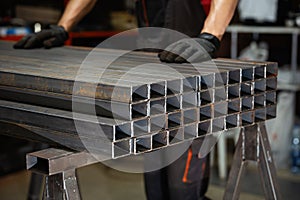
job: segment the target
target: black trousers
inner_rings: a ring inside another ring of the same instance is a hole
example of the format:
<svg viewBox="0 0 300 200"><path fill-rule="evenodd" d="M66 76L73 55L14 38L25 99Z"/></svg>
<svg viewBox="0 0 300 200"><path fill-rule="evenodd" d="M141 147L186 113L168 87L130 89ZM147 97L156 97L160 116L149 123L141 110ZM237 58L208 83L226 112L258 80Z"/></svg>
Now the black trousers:
<svg viewBox="0 0 300 200"><path fill-rule="evenodd" d="M197 152L192 152L191 146L181 157L171 164L161 169L156 171L150 172L144 174L146 195L148 200L197 200L204 196L207 190L209 182L209 175L210 171L209 160L209 154L205 158L199 159Z"/></svg>

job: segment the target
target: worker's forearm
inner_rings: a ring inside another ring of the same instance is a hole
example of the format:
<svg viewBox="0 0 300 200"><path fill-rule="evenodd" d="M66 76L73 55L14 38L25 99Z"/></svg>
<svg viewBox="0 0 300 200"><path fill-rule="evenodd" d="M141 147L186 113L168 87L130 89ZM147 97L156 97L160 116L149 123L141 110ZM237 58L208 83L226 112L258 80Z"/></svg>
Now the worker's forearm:
<svg viewBox="0 0 300 200"><path fill-rule="evenodd" d="M70 1L67 6L62 17L58 23L58 25L62 26L66 29L65 30L69 32L72 28L75 25L92 9L95 4L97 0L70 0Z"/></svg>
<svg viewBox="0 0 300 200"><path fill-rule="evenodd" d="M203 27L202 32L205 32L210 33L214 35L219 39L221 40L225 31L233 16L238 0L212 0L211 6L209 14L206 19Z"/></svg>

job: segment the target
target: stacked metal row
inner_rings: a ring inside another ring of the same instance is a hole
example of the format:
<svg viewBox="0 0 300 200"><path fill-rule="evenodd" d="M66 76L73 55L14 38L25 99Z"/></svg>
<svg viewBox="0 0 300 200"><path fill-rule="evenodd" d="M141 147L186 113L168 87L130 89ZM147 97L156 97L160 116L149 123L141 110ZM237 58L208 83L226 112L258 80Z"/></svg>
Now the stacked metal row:
<svg viewBox="0 0 300 200"><path fill-rule="evenodd" d="M160 63L155 54L135 52L125 55L111 63L107 69L101 62L110 59L116 50L101 49L85 62L84 74L80 73L80 67L88 54L88 50L80 49L61 48L54 50L48 50L44 55L40 50L24 51L20 53L14 50L5 42L0 56L0 120L16 123L69 148L81 150L84 146L93 149L109 147L98 151L108 154L113 158L134 154L139 154L155 150L213 133L237 127L250 125L254 123L267 120L276 116L276 103L277 67L276 63L264 62L251 62L226 59L217 59L210 62L194 64L176 64ZM104 133L99 136L97 127L101 128ZM82 128L84 133L78 130L78 123ZM136 66L145 66L140 69Z"/></svg>
<svg viewBox="0 0 300 200"><path fill-rule="evenodd" d="M277 81L276 77L277 71L275 63L254 63L220 59L215 61L217 68L217 72L213 72L212 68L206 68L205 64L196 68L199 74L182 79L167 81L165 85L160 84L161 91L166 91L165 93L160 92L161 96L151 98L151 88L158 88L156 83L150 84L150 98L147 98L143 101L132 103L132 107L143 104L143 106L137 106L142 109L133 109L132 112L144 113L144 117L137 118L133 114L130 122L117 126L113 136L114 152L114 156L118 157L124 154L137 154L158 149L164 147L200 137L215 132L224 131L232 128L249 125L276 117L276 89Z"/></svg>

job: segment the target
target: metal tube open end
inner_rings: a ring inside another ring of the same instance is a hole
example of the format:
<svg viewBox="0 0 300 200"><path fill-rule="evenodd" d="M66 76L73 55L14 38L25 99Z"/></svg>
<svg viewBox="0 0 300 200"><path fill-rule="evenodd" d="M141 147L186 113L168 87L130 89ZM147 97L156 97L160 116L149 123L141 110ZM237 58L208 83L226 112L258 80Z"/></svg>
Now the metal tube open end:
<svg viewBox="0 0 300 200"><path fill-rule="evenodd" d="M208 134L212 132L212 123L211 125L212 121L210 120L206 120L208 121L200 122L198 125L198 137Z"/></svg>
<svg viewBox="0 0 300 200"><path fill-rule="evenodd" d="M149 110L149 102L139 102L141 103L136 103L131 105L131 111L132 119L135 119L148 116L150 115Z"/></svg>
<svg viewBox="0 0 300 200"><path fill-rule="evenodd" d="M169 132L169 143L170 145L173 144L179 143L183 141L184 141L184 132L183 128L180 128L171 130L167 131Z"/></svg>
<svg viewBox="0 0 300 200"><path fill-rule="evenodd" d="M146 119L137 120L133 122L133 136L138 137L136 136L144 135L150 132L150 127L149 120L148 118L144 118Z"/></svg>
<svg viewBox="0 0 300 200"><path fill-rule="evenodd" d="M182 81L184 80L179 79L177 80L173 80L167 81L167 95L172 95L181 94L182 92L182 85L183 87Z"/></svg>
<svg viewBox="0 0 300 200"><path fill-rule="evenodd" d="M241 69L237 69L239 70L235 70L229 71L229 79L228 83L231 84L241 83Z"/></svg>
<svg viewBox="0 0 300 200"><path fill-rule="evenodd" d="M116 141L118 142L113 142L112 147L112 158L114 159L126 156L131 154L133 151L132 147L133 147L132 143L132 139L124 139L126 140Z"/></svg>
<svg viewBox="0 0 300 200"><path fill-rule="evenodd" d="M209 75L205 75L201 76L200 86L200 90L205 90L211 88L212 88L216 85L214 84L215 82L215 75L213 74L207 74Z"/></svg>
<svg viewBox="0 0 300 200"><path fill-rule="evenodd" d="M198 123L193 123L195 124L192 124L184 126L184 139L187 140L196 138L198 135Z"/></svg>
<svg viewBox="0 0 300 200"><path fill-rule="evenodd" d="M165 97L166 95L166 82L157 82L159 83L154 83L150 85L150 99L154 98Z"/></svg>
<svg viewBox="0 0 300 200"><path fill-rule="evenodd" d="M161 131L165 129L166 129L167 117L164 113L163 115L153 116L150 117L150 132L154 132Z"/></svg>
<svg viewBox="0 0 300 200"><path fill-rule="evenodd" d="M117 125L115 126L114 135L114 141L121 140L121 139L130 138L133 130L132 124L130 121L129 123L121 124L122 125Z"/></svg>
<svg viewBox="0 0 300 200"><path fill-rule="evenodd" d="M150 116L153 115L162 114L166 113L166 98L162 98L164 99L160 99L152 100L150 98Z"/></svg>
<svg viewBox="0 0 300 200"><path fill-rule="evenodd" d="M183 93L188 92L196 92L198 89L198 77L194 76L196 77L188 77L184 79L183 80L183 88L182 86Z"/></svg>
<svg viewBox="0 0 300 200"><path fill-rule="evenodd" d="M168 145L168 139L169 141L168 136L169 138L168 133L167 131L163 131L152 135L152 149L158 149L164 147Z"/></svg>
<svg viewBox="0 0 300 200"><path fill-rule="evenodd" d="M143 136L135 138L134 139L134 154L138 154L146 152L151 150L152 146L152 136L150 135L146 135L148 136Z"/></svg>
<svg viewBox="0 0 300 200"><path fill-rule="evenodd" d="M212 106L210 105L208 106L200 107L200 112L199 110L200 118L199 116L200 120L200 121L204 121L212 118L212 113L213 115L212 110Z"/></svg>
<svg viewBox="0 0 300 200"><path fill-rule="evenodd" d="M219 117L221 118L216 118L212 120L212 132L214 132L212 133L221 131L225 130L225 117Z"/></svg>
<svg viewBox="0 0 300 200"><path fill-rule="evenodd" d="M180 110L182 107L182 96L180 95L175 95L177 96L168 97L166 101L167 107L167 112L172 112L178 110Z"/></svg>
<svg viewBox="0 0 300 200"><path fill-rule="evenodd" d="M248 112L242 113L240 115L240 118L242 122L241 121L243 127L244 126L250 125L254 123L254 112L252 111Z"/></svg>
<svg viewBox="0 0 300 200"><path fill-rule="evenodd" d="M242 111L244 111L253 110L254 108L254 97L252 96L250 97L248 97L242 98Z"/></svg>
<svg viewBox="0 0 300 200"><path fill-rule="evenodd" d="M183 121L184 125L192 123L199 121L199 116L198 109L196 108L192 109L186 110L183 111Z"/></svg>
<svg viewBox="0 0 300 200"><path fill-rule="evenodd" d="M137 102L149 99L150 97L150 89L149 91L150 86L148 85L142 85L140 86L136 86L132 88L132 102Z"/></svg>
<svg viewBox="0 0 300 200"><path fill-rule="evenodd" d="M183 109L188 108L190 108L197 107L198 103L197 92L188 92L190 93L186 93L182 94L182 107Z"/></svg>
<svg viewBox="0 0 300 200"><path fill-rule="evenodd" d="M253 81L255 77L254 76L254 68L245 68L243 69L242 70L242 81L244 82L249 81Z"/></svg>
<svg viewBox="0 0 300 200"><path fill-rule="evenodd" d="M227 72L222 72L218 73L215 73L215 87L220 87L228 85L229 77L229 73Z"/></svg>
<svg viewBox="0 0 300 200"><path fill-rule="evenodd" d="M178 128L178 127L182 126L183 120L182 113L180 110L179 112L169 113L168 116L168 128L170 129L174 128Z"/></svg>
<svg viewBox="0 0 300 200"><path fill-rule="evenodd" d="M213 103L214 101L214 89L208 89L210 90L201 91L200 94L200 106L202 106Z"/></svg>
<svg viewBox="0 0 300 200"><path fill-rule="evenodd" d="M235 128L239 126L239 121L238 114L234 114L226 116L226 129L228 129Z"/></svg>

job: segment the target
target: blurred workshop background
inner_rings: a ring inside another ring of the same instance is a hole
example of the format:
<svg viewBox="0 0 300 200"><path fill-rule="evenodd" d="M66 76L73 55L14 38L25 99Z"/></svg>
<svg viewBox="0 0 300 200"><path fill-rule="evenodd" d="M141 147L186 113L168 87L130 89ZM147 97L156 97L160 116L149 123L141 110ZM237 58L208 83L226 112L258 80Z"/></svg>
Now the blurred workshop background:
<svg viewBox="0 0 300 200"><path fill-rule="evenodd" d="M220 57L264 61L277 61L279 66L278 83L278 95L277 118L267 122L267 128L277 169L279 183L284 199L299 200L300 176L300 92L300 72L297 68L300 62L299 50L300 16L300 0L241 0L234 17L223 38L220 49L217 54ZM94 47L107 38L122 31L138 27L135 16L135 5L134 0L99 0L94 8L72 31L66 45ZM69 0L13 0L7 1L1 0L0 5L0 40L17 41L25 35L36 32L49 25L56 24ZM96 164L79 170L79 181L83 199L105 199L109 200L118 199L145 199L142 174L131 174L119 172L100 164ZM26 199L29 186L30 173L25 168L25 154L43 148L46 146L5 136L4 129L5 125L0 123L0 200L17 200ZM212 154L211 169L211 177L208 196L213 199L221 199L232 160L236 135L236 133L229 137L222 137ZM255 166L253 164L246 172L244 179L248 181L243 182L241 199L264 199L263 192Z"/></svg>

